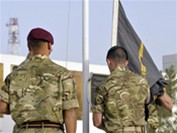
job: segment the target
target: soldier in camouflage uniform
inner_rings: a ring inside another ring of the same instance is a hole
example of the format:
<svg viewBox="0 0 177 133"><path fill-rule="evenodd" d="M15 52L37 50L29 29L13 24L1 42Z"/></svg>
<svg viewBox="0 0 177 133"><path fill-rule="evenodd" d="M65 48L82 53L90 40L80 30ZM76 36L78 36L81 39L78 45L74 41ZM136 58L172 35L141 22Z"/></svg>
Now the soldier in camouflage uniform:
<svg viewBox="0 0 177 133"><path fill-rule="evenodd" d="M19 65L15 70L6 77L5 82L1 90L0 95L0 112L7 114L11 114L12 118L16 124L14 128L14 133L64 133L63 125L65 122L66 132L69 133L76 133L76 125L77 119L75 109L79 107L78 102L76 96L76 88L75 83L70 72L65 68L54 63L49 57L52 50L53 38L51 34L47 31L41 28L36 28L31 30L27 38L29 51L29 55L26 60Z"/></svg>
<svg viewBox="0 0 177 133"><path fill-rule="evenodd" d="M149 102L150 95L149 88L147 81L142 77L132 72L127 68L128 60L128 54L124 48L118 46L114 46L108 51L107 58L107 63L111 73L105 82L98 88L96 93L95 104L92 108L93 114L93 125L103 130L108 133L146 133L145 124L146 126L145 116L144 111L145 111L144 107L145 103Z"/></svg>

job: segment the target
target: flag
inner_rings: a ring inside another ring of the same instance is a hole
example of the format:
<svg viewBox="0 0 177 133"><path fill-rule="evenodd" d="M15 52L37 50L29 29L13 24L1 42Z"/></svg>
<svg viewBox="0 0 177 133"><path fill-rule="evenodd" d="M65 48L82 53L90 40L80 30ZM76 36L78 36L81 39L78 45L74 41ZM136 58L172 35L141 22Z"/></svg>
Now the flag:
<svg viewBox="0 0 177 133"><path fill-rule="evenodd" d="M146 77L151 88L151 97L156 96L157 93L163 90L165 84L161 74L153 61L151 57L140 38L138 36L127 18L123 8L121 2L119 2L119 8L118 21L117 40L117 45L120 46L124 47L127 51L129 56L129 66L128 64L129 69L136 73L145 77Z"/></svg>

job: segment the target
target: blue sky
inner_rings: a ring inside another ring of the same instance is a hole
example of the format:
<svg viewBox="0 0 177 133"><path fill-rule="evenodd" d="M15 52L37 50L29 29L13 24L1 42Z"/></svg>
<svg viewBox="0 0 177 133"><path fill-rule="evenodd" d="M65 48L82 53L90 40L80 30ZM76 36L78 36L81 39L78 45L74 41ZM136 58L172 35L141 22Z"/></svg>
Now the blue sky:
<svg viewBox="0 0 177 133"><path fill-rule="evenodd" d="M54 59L66 61L67 58L69 61L82 62L82 0L70 0L70 5L68 0L0 0L0 14L1 19L0 24L0 52L4 54L8 54L8 27L6 27L10 17L18 17L20 35L21 55L26 56L28 52L26 45L26 37L31 28L37 27L41 27L45 28L50 31L53 35L55 39L55 43L53 46L53 52L51 56L53 60ZM129 20L133 26L135 30L141 39L144 43L147 49L151 55L158 68L162 70L162 56L164 55L177 53L177 42L176 38L177 34L177 0L121 0L123 6ZM112 0L90 0L90 13L89 17L90 43L90 63L95 64L106 65L105 58L107 51L111 45L112 11L113 4ZM69 29L69 33L68 30L68 14L70 14ZM68 45L68 52L67 52L67 43Z"/></svg>

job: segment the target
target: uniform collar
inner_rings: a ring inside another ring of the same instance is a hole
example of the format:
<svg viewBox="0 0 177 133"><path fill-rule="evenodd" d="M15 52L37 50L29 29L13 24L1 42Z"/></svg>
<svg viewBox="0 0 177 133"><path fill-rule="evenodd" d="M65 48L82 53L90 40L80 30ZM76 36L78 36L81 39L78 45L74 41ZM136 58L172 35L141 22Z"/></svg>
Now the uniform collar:
<svg viewBox="0 0 177 133"><path fill-rule="evenodd" d="M30 59L37 59L35 58L41 59L45 59L50 58L46 55L36 54L38 55L28 55L27 58Z"/></svg>
<svg viewBox="0 0 177 133"><path fill-rule="evenodd" d="M128 67L126 66L119 66L115 68L111 73L117 72L118 71L122 72L128 70Z"/></svg>

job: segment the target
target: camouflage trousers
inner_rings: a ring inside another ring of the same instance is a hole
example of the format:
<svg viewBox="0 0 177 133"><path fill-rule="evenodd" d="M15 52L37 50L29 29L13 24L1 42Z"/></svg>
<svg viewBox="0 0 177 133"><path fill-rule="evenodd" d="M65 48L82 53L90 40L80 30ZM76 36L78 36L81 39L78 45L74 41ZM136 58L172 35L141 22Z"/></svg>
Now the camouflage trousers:
<svg viewBox="0 0 177 133"><path fill-rule="evenodd" d="M155 133L156 131L156 129L154 128L149 128L149 133Z"/></svg>
<svg viewBox="0 0 177 133"><path fill-rule="evenodd" d="M115 131L111 132L106 132L109 133L146 133L148 132L140 131Z"/></svg>
<svg viewBox="0 0 177 133"><path fill-rule="evenodd" d="M17 128L15 125L13 132L14 133L65 133L61 130L56 128Z"/></svg>
<svg viewBox="0 0 177 133"><path fill-rule="evenodd" d="M145 130L145 126L141 126L143 127L125 127L124 129L120 129L113 131L109 132L109 131L106 133L147 133L146 128Z"/></svg>
<svg viewBox="0 0 177 133"><path fill-rule="evenodd" d="M134 132L130 131L121 131L119 132L106 132L109 133L144 133L146 132L142 132L132 131Z"/></svg>

